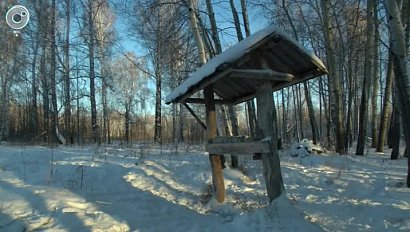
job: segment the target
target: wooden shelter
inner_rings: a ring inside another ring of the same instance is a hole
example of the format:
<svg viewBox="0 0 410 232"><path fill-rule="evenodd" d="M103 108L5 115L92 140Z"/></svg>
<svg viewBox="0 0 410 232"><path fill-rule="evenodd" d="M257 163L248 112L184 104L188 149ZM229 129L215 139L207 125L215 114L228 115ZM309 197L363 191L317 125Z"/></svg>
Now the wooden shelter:
<svg viewBox="0 0 410 232"><path fill-rule="evenodd" d="M208 131L208 143L207 150L210 154L213 181L216 191L216 197L219 202L224 201L225 191L223 175L219 154L224 153L242 153L257 154L261 156L263 165L263 170L269 199L272 200L281 194L283 185L277 148L275 132L273 122L273 115L272 92L286 87L327 73L327 69L319 58L299 44L288 35L280 29L270 26L243 40L212 59L193 73L167 96L166 103L184 103L194 116L198 119L186 103L205 104L207 125L203 125ZM232 139L224 140L217 137L215 104L235 104L243 102L257 97L257 115L258 139L251 141L236 141ZM191 96L202 90L204 98L195 98ZM215 100L215 93L220 98Z"/></svg>

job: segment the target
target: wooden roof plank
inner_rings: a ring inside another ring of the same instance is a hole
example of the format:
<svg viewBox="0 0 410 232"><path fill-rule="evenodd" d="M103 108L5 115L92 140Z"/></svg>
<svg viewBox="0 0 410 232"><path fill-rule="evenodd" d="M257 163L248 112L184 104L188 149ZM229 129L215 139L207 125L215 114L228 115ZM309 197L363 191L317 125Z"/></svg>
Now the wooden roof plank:
<svg viewBox="0 0 410 232"><path fill-rule="evenodd" d="M266 69L232 69L232 72L228 75L235 78L237 78L254 79L268 81L289 81L293 80L294 77L295 76L289 73L286 73L274 71L268 68L264 68Z"/></svg>
<svg viewBox="0 0 410 232"><path fill-rule="evenodd" d="M270 26L252 35L218 55L192 73L186 80L169 94L166 99L167 104L174 102L183 102L195 93L210 85L215 85L215 92L225 100L232 102L237 102L241 99L249 98L253 96L258 86L265 82L272 82L275 90L321 75L326 74L327 70L322 61L311 52L307 50L286 33L280 29Z"/></svg>

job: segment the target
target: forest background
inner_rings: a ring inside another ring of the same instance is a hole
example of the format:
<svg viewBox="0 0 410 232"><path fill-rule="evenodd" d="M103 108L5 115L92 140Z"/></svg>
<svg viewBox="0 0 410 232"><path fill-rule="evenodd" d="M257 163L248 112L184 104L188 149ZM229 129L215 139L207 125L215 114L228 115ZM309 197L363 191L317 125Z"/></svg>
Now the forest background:
<svg viewBox="0 0 410 232"><path fill-rule="evenodd" d="M18 35L6 23L3 16L0 22L0 132L0 139L27 143L66 144L99 144L122 143L130 146L134 143L157 143L161 144L202 143L206 140L204 130L194 117L190 116L189 108L205 121L202 106L164 105L164 97L183 81L202 63L201 55L208 60L265 25L273 24L285 30L296 40L323 59L329 71L327 75L277 91L273 95L278 135L284 145L307 137L340 154L347 154L349 148L354 148L356 155L365 155L368 146L382 153L386 146L393 148L391 156L395 160L401 155L408 156L410 143L410 122L410 89L408 55L410 40L410 1L346 0L242 0L238 1L150 0L125 1L115 0L51 0L23 1L1 0L0 14L4 16L9 8L18 3L26 6L30 10L31 21ZM255 102L249 101L240 105L218 107L219 134L254 136L256 128ZM195 30L203 42L205 54L198 52ZM400 140L404 145L400 151Z"/></svg>

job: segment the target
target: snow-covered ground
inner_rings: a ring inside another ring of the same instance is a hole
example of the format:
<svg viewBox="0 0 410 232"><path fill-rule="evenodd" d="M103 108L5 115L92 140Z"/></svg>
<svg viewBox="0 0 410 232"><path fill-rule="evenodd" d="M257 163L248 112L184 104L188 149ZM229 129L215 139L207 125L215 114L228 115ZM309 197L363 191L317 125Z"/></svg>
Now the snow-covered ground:
<svg viewBox="0 0 410 232"><path fill-rule="evenodd" d="M281 152L281 163L286 193L268 206L260 162L246 159L240 171L227 168L224 172L227 195L226 203L219 204L209 197L211 177L208 156L203 152L192 149L185 149L178 151L151 147L128 149L116 147L65 147L49 148L37 146L21 146L1 145L0 150L0 231L197 231L400 231L410 231L410 189L405 188L406 160L389 160L387 155L372 153L365 157L350 156L316 155L292 157L292 151Z"/></svg>

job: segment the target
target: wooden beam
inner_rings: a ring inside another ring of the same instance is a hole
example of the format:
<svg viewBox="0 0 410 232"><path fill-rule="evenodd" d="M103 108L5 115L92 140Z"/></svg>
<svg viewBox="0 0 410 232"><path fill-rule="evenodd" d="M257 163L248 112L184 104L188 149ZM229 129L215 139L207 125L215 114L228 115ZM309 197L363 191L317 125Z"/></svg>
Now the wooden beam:
<svg viewBox="0 0 410 232"><path fill-rule="evenodd" d="M183 103L183 104L185 107L197 121L200 124L204 130L207 130L207 127L206 126L202 121L192 109L187 103Z"/></svg>
<svg viewBox="0 0 410 232"><path fill-rule="evenodd" d="M220 154L244 155L252 155L256 153L268 153L271 151L270 144L269 142L261 141L250 141L250 142L228 143L218 143L208 144L206 148L207 152L211 153Z"/></svg>
<svg viewBox="0 0 410 232"><path fill-rule="evenodd" d="M238 78L254 79L258 80L269 81L292 81L294 77L295 76L289 73L285 73L274 71L268 68L263 68L265 69L232 69L231 73L229 74L231 77Z"/></svg>
<svg viewBox="0 0 410 232"><path fill-rule="evenodd" d="M230 69L229 67L224 70L219 72L217 72L211 75L212 77L205 78L199 83L195 85L196 86L191 88L181 95L172 100L172 102L184 102L184 101L195 93L201 90L201 89L205 89L208 86L213 85L211 84L217 81L221 78L225 77L227 74L231 72L231 67ZM170 104L171 102L169 102L165 104Z"/></svg>
<svg viewBox="0 0 410 232"><path fill-rule="evenodd" d="M264 138L270 137L272 141L277 141L277 137L273 122L273 98L272 93L273 91L271 83L267 82L259 88L256 95L257 99L257 113L258 135L259 137ZM271 152L267 153L262 153L263 172L264 174L268 197L270 202L274 199L280 196L284 190L283 181L280 166L280 162L276 142L270 142Z"/></svg>
<svg viewBox="0 0 410 232"><path fill-rule="evenodd" d="M188 98L184 100L185 103L198 104L205 104L205 99L201 98ZM220 99L214 99L214 104L221 104L228 105L233 103L232 101Z"/></svg>
<svg viewBox="0 0 410 232"><path fill-rule="evenodd" d="M214 98L214 93L212 85L208 85L208 86L204 88L205 106L206 110L208 134L208 142L211 142L217 135L217 129L216 114ZM220 155L210 153L209 156L212 172L213 185L215 189L216 194L216 198L218 202L223 202L225 198L225 188L224 181L223 172Z"/></svg>

